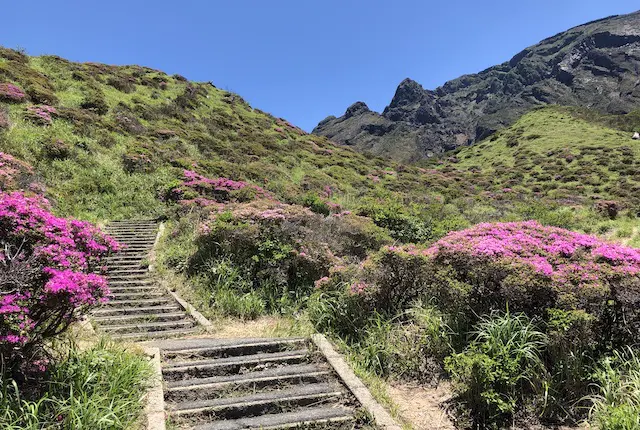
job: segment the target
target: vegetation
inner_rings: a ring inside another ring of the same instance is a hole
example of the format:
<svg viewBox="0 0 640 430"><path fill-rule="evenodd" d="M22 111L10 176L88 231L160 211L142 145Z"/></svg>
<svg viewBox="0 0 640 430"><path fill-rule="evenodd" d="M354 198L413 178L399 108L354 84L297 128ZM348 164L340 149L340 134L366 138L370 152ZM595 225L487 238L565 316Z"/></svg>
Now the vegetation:
<svg viewBox="0 0 640 430"><path fill-rule="evenodd" d="M605 116L592 111L555 106L532 110L515 124L480 143L420 165L405 165L363 155L253 108L233 93L143 67L72 63L54 56L30 57L3 47L0 51L0 185L4 198L21 199L36 209L36 195L47 196L56 215L91 220L152 217L168 219L169 234L160 256L163 271L172 270L188 281L201 301L214 314L248 320L267 314L293 315L311 322L346 347L363 374L429 383L449 377L454 387L458 427L497 428L528 422L575 423L588 418L605 429L633 428L637 414L637 350L640 258L637 250L598 238L638 244L638 152L628 132L638 125L637 115ZM72 402L71 392L35 391L18 400L13 383L6 382L3 397L15 426L36 426L54 417L79 415L55 412L54 405ZM66 359L60 357L48 368L53 382ZM138 393L138 378L121 386L128 393ZM39 403L45 405L40 418L28 418ZM16 381L20 394L29 387ZM91 421L99 413L83 412Z"/></svg>
<svg viewBox="0 0 640 430"><path fill-rule="evenodd" d="M143 428L139 420L143 410L142 400L152 375L152 370L143 356L110 343L102 341L87 350L82 350L76 345L59 344L48 369L32 381L16 381L4 374L0 380L0 428L4 430L71 429L128 429Z"/></svg>

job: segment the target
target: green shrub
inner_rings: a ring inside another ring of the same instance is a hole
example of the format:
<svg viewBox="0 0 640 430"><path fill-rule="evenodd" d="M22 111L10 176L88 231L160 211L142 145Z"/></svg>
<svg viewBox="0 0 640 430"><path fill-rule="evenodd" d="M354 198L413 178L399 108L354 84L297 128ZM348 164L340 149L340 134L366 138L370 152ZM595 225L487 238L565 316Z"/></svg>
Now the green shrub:
<svg viewBox="0 0 640 430"><path fill-rule="evenodd" d="M588 398L592 405L590 412L590 417L600 430L630 430L640 428L640 355L634 351L629 349L621 353L617 352L611 357L605 358L596 370L595 375L597 394Z"/></svg>
<svg viewBox="0 0 640 430"><path fill-rule="evenodd" d="M432 236L432 230L430 222L422 220L415 215L408 213L405 205L389 201L383 203L370 199L365 199L357 209L357 214L371 218L375 224L388 230L390 234L393 238L406 243L416 243L428 241Z"/></svg>
<svg viewBox="0 0 640 430"><path fill-rule="evenodd" d="M104 342L100 343L83 352L75 345L59 353L46 372L36 380L20 384L4 377L0 380L0 427L7 430L72 429L117 429L128 430L136 427L143 410L143 398L153 373L151 368L144 357L118 346Z"/></svg>
<svg viewBox="0 0 640 430"><path fill-rule="evenodd" d="M445 368L451 377L458 402L462 403L469 414L471 422L475 428L496 427L509 421L515 413L531 403L535 395L542 395L545 387L545 369L542 359L543 350L546 342L546 336L524 315L494 313L480 319L473 334L473 340L463 353L454 354L445 359Z"/></svg>
<svg viewBox="0 0 640 430"><path fill-rule="evenodd" d="M88 110L98 115L103 115L107 113L109 109L108 105L105 99L104 95L101 90L94 88L89 88L86 92L83 100L80 105L81 108Z"/></svg>

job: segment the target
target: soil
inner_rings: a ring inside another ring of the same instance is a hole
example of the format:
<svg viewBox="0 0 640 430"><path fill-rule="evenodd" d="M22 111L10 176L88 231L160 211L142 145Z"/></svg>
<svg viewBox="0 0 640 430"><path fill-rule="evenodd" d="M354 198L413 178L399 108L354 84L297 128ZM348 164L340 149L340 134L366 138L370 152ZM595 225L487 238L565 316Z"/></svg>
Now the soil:
<svg viewBox="0 0 640 430"><path fill-rule="evenodd" d="M419 386L413 386L404 384L394 383L388 386L388 393L398 407L398 411L402 417L412 425L415 430L455 430L455 427L447 415L445 408L445 404L451 397L451 392L448 383L442 382L437 387Z"/></svg>

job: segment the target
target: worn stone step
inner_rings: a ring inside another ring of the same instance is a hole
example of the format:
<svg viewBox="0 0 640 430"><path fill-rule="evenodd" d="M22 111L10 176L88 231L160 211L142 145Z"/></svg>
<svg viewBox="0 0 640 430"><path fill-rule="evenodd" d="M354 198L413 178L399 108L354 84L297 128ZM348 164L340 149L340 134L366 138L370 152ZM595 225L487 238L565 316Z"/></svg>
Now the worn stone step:
<svg viewBox="0 0 640 430"><path fill-rule="evenodd" d="M116 292L112 291L112 300L116 300L120 301L127 300L152 299L160 298L166 296L166 292L157 290L153 291L127 292Z"/></svg>
<svg viewBox="0 0 640 430"><path fill-rule="evenodd" d="M164 322L181 320L186 318L187 314L181 310L177 312L165 313L142 313L117 316L107 316L93 317L94 321L101 324L107 324L111 323L124 325L126 323L134 322L138 321L143 322L149 322L153 321Z"/></svg>
<svg viewBox="0 0 640 430"><path fill-rule="evenodd" d="M308 340L304 338L288 338L262 339L251 339L235 340L231 343L211 344L202 343L203 345L192 344L191 346L177 346L177 348L163 348L163 358L167 363L178 360L187 360L203 358L220 358L261 353L275 352L304 347L308 344Z"/></svg>
<svg viewBox="0 0 640 430"><path fill-rule="evenodd" d="M324 424L329 428L334 428L328 426L335 425L344 424L354 420L354 411L350 408L338 406L325 406L323 407L310 407L301 409L291 412L287 412L276 414L268 414L255 417L244 417L233 420L216 421L209 423L195 426L192 430L245 430L256 429L265 430L288 429L298 429L313 425L316 426Z"/></svg>
<svg viewBox="0 0 640 430"><path fill-rule="evenodd" d="M141 287L150 286L156 285L154 281L151 280L147 277L142 279L122 280L109 280L107 284L111 287L122 287L137 286Z"/></svg>
<svg viewBox="0 0 640 430"><path fill-rule="evenodd" d="M166 380L171 380L171 381L196 377L208 377L236 373L241 369L251 369L259 366L263 367L290 364L298 364L305 360L309 355L309 350L300 350L271 353L266 353L236 357L232 357L207 360L178 362L165 364L163 368L163 374Z"/></svg>
<svg viewBox="0 0 640 430"><path fill-rule="evenodd" d="M294 408L298 408L313 405L318 405L340 399L344 394L341 387L337 384L329 383L319 383L297 386L281 390L237 397L207 400L189 401L170 405L169 408L174 416L180 417L183 422L185 417L197 420L206 417L213 417L217 420L224 419L236 419L268 414L287 412Z"/></svg>
<svg viewBox="0 0 640 430"><path fill-rule="evenodd" d="M161 339L166 338L186 336L198 334L200 330L198 326L194 326L190 328L170 330L165 330L149 332L142 332L122 334L113 334L110 336L114 339L131 340Z"/></svg>
<svg viewBox="0 0 640 430"><path fill-rule="evenodd" d="M205 378L193 378L185 380L167 381L166 384L167 391L187 389L198 386L222 386L229 383L242 382L253 380L259 380L265 378L275 377L308 373L324 372L328 370L324 365L317 364L302 363L254 371L238 374L222 375Z"/></svg>
<svg viewBox="0 0 640 430"><path fill-rule="evenodd" d="M282 389L286 387L303 384L319 383L327 380L331 374L329 370L313 365L291 365L260 371L245 373L237 375L229 375L210 378L192 379L169 382L165 394L165 401L175 403L187 401L237 396L244 393L261 391L263 392Z"/></svg>
<svg viewBox="0 0 640 430"><path fill-rule="evenodd" d="M115 294L131 292L147 292L158 291L165 292L160 287L149 284L145 285L140 285L120 286L116 286L110 285L109 287L112 293Z"/></svg>
<svg viewBox="0 0 640 430"><path fill-rule="evenodd" d="M101 325L100 328L103 332L123 334L145 331L146 332L152 332L166 330L171 330L189 328L193 327L195 325L195 321L186 318L181 320L160 322L139 323L115 325Z"/></svg>
<svg viewBox="0 0 640 430"><path fill-rule="evenodd" d="M144 273L107 273L107 279L108 283L115 281L141 281L148 280L149 278L148 272L145 271Z"/></svg>
<svg viewBox="0 0 640 430"><path fill-rule="evenodd" d="M174 303L174 299L169 296L162 296L162 297L150 299L123 300L111 300L106 303L103 307L109 307L113 308L122 307L133 308L140 307L163 306L169 305Z"/></svg>
<svg viewBox="0 0 640 430"><path fill-rule="evenodd" d="M184 310L176 303L172 304L159 306L135 307L105 308L100 308L92 312L93 316L101 317L102 316L106 317L111 316L126 315L161 314L178 312Z"/></svg>

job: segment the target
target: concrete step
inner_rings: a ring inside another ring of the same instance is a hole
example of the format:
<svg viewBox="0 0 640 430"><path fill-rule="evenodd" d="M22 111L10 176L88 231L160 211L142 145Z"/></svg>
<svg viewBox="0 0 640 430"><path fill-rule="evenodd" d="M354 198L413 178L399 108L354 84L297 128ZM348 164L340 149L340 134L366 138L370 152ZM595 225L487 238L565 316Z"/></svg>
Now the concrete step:
<svg viewBox="0 0 640 430"><path fill-rule="evenodd" d="M206 360L177 362L166 364L163 368L163 374L166 381L172 381L196 377L201 378L237 373L242 369L253 369L259 366L265 367L272 366L290 364L298 364L307 359L310 353L307 349L272 353L266 353L236 357L230 357Z"/></svg>
<svg viewBox="0 0 640 430"><path fill-rule="evenodd" d="M341 424L347 424L354 421L354 411L350 408L338 406L325 406L323 407L310 407L290 412L275 414L267 414L256 417L240 418L233 420L215 421L210 423L198 425L193 428L195 430L245 430L256 429L265 430L288 429L300 429L309 426L321 426L328 429Z"/></svg>
<svg viewBox="0 0 640 430"><path fill-rule="evenodd" d="M194 326L190 328L170 330L165 330L149 332L145 332L143 331L135 333L119 334L114 334L110 336L114 339L133 340L142 340L159 339L175 337L194 335L198 334L200 330L198 326Z"/></svg>
<svg viewBox="0 0 640 430"><path fill-rule="evenodd" d="M168 314L183 311L183 310L176 302L171 304L165 304L157 306L149 306L129 307L123 306L119 308L115 307L111 308L107 308L103 307L93 311L92 315L96 317L105 317L127 315L141 315L164 314Z"/></svg>
<svg viewBox="0 0 640 430"><path fill-rule="evenodd" d="M164 290L157 286L148 284L141 285L137 285L133 284L128 286L116 286L110 285L109 288L113 294L125 293L132 292L153 292L155 291L164 292Z"/></svg>
<svg viewBox="0 0 640 430"><path fill-rule="evenodd" d="M142 313L117 316L107 316L93 317L93 320L98 323L122 325L133 322L149 322L156 321L160 322L177 321L185 318L187 314L181 311L176 312L158 313Z"/></svg>
<svg viewBox="0 0 640 430"><path fill-rule="evenodd" d="M139 332L151 332L171 330L190 328L195 326L195 321L190 319L185 319L186 315L183 315L183 319L172 321L140 323L113 325L101 325L99 330L113 334L125 334Z"/></svg>
<svg viewBox="0 0 640 430"><path fill-rule="evenodd" d="M168 409L184 423L186 417L192 420L215 417L216 420L226 419L225 420L259 416L260 415L287 412L294 408L319 405L339 400L344 394L341 385L334 383L317 383L297 386L281 390L235 397L207 400L187 401L168 405Z"/></svg>
<svg viewBox="0 0 640 430"><path fill-rule="evenodd" d="M107 273L112 276L126 274L136 275L140 274L144 275L148 274L148 268L143 268L138 266L137 268L128 268L124 269L116 267L114 268L107 268Z"/></svg>
<svg viewBox="0 0 640 430"><path fill-rule="evenodd" d="M127 300L154 299L160 298L166 295L166 291L156 290L154 291L128 292L112 292L112 300L116 300L120 301Z"/></svg>
<svg viewBox="0 0 640 430"><path fill-rule="evenodd" d="M110 280L108 283L110 287L117 287L138 286L142 287L145 286L152 286L157 284L148 278L143 279L123 280Z"/></svg>
<svg viewBox="0 0 640 430"><path fill-rule="evenodd" d="M304 338L262 339L248 339L236 340L232 343L224 343L217 345L206 345L199 346L195 344L190 347L185 347L174 349L167 348L163 349L163 358L168 365L175 361L182 361L199 359L204 358L220 358L261 353L278 352L294 349L301 349L307 346L308 340Z"/></svg>
<svg viewBox="0 0 640 430"><path fill-rule="evenodd" d="M171 402L191 401L236 396L244 394L277 390L296 385L318 383L326 381L331 374L328 369L315 365L302 364L285 366L234 375L227 375L209 378L196 378L187 380L168 382L164 400Z"/></svg>
<svg viewBox="0 0 640 430"><path fill-rule="evenodd" d="M139 308L143 307L164 306L171 305L175 303L172 297L168 296L164 296L156 298L148 299L124 300L111 300L106 303L103 307L110 308Z"/></svg>
<svg viewBox="0 0 640 430"><path fill-rule="evenodd" d="M114 281L143 281L148 280L148 271L143 273L114 273L116 274L110 273L107 274L107 280L110 285Z"/></svg>

